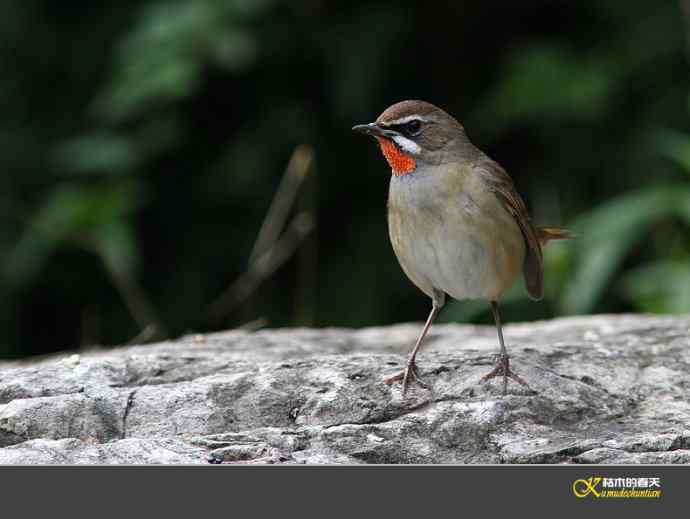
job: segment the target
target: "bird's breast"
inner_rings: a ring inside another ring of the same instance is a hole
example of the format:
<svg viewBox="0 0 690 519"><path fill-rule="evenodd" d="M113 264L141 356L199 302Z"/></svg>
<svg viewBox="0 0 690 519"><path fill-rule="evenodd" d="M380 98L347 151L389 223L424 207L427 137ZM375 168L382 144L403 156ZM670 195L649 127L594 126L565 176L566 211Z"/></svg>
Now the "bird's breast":
<svg viewBox="0 0 690 519"><path fill-rule="evenodd" d="M525 251L524 239L516 221L503 207L493 193L479 184L478 180L438 169L434 171L418 171L403 177L392 177L389 192L388 212L389 232L394 251L405 273L425 293L431 296L434 289L443 291L457 299L496 299L511 286L521 269Z"/></svg>

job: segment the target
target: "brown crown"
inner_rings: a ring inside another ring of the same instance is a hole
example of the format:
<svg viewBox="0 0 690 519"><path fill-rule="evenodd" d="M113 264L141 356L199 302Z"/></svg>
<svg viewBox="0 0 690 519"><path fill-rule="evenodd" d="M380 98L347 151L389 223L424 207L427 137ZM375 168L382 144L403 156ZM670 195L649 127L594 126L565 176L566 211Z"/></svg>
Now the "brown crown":
<svg viewBox="0 0 690 519"><path fill-rule="evenodd" d="M421 100L404 100L406 101L399 102L389 107L377 118L376 122L385 124L387 123L407 116L414 115L424 116L434 112L446 113L444 111L432 104Z"/></svg>

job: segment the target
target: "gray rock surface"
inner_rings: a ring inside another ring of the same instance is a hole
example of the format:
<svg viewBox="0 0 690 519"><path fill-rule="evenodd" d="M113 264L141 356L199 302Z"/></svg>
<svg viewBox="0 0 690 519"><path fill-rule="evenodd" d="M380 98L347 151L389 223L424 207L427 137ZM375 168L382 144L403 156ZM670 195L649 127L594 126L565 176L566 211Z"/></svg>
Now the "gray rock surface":
<svg viewBox="0 0 690 519"><path fill-rule="evenodd" d="M421 325L414 324L362 329L291 329L250 332L238 331L188 337L170 342L72 354L25 362L0 364L0 464L285 463L690 463L690 317L684 316L601 315L507 326L505 331L514 370L528 381L532 390L512 383L504 397L500 379L479 385L480 377L491 369L498 344L493 327L449 325L435 326L418 361L422 378L430 385L430 391L414 386L403 399L399 386L387 387L381 379L400 370Z"/></svg>

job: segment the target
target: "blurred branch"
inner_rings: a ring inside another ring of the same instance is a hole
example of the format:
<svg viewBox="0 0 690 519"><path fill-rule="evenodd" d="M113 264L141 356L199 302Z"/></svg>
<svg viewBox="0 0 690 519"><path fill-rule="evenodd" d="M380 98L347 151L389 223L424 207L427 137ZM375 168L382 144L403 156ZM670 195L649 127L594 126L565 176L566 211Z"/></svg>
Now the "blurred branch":
<svg viewBox="0 0 690 519"><path fill-rule="evenodd" d="M103 254L97 251L97 253L103 263L105 271L124 302L129 312L141 329L140 333L128 342L130 343L139 342L145 342L154 338L163 339L167 337L167 329L157 316L156 312L153 305L146 296L143 290L134 278L127 272L119 270L114 268Z"/></svg>
<svg viewBox="0 0 690 519"><path fill-rule="evenodd" d="M294 217L280 239L273 244L269 249L258 257L250 264L249 269L232 284L217 300L210 305L209 310L210 319L214 322L218 322L225 315L252 294L264 280L270 276L273 272L290 258L302 242L313 230L315 226L313 218L309 213L303 212Z"/></svg>
<svg viewBox="0 0 690 519"><path fill-rule="evenodd" d="M314 153L312 147L305 145L296 147L289 161L284 174L265 217L249 257L248 264L252 263L275 243L284 226L299 189L310 170Z"/></svg>
<svg viewBox="0 0 690 519"><path fill-rule="evenodd" d="M238 330L248 331L249 332L256 331L267 326L270 323L266 317L260 317L258 318L243 324L237 327Z"/></svg>
<svg viewBox="0 0 690 519"><path fill-rule="evenodd" d="M314 327L315 323L316 309L316 296L318 261L318 236L315 231L300 247L296 255L296 280L292 324L298 326ZM310 178L306 181L296 205L299 211L306 211L316 218L318 214L318 169L314 166L310 169ZM314 221L315 225L318 226L318 221Z"/></svg>
<svg viewBox="0 0 690 519"><path fill-rule="evenodd" d="M140 333L130 339L127 343L128 345L133 344L140 344L145 343L155 338L161 339L165 339L167 336L167 334L158 335L159 331L159 326L155 323L151 323L142 329Z"/></svg>
<svg viewBox="0 0 690 519"><path fill-rule="evenodd" d="M212 323L217 323L234 308L249 297L265 279L292 256L302 242L313 230L315 226L314 219L310 211L302 211L293 219L281 237L280 237L298 192L311 168L314 152L311 146L301 145L296 147L291 156L280 183L272 200L249 256L247 271L241 276L219 297L209 306L209 318Z"/></svg>
<svg viewBox="0 0 690 519"><path fill-rule="evenodd" d="M72 242L94 254L99 258L108 277L123 301L128 311L141 330L137 335L128 341L128 343L142 343L154 338L163 339L168 337L167 329L158 317L154 307L137 281L128 271L116 268L109 259L107 254L92 240L87 237L78 235L70 237Z"/></svg>

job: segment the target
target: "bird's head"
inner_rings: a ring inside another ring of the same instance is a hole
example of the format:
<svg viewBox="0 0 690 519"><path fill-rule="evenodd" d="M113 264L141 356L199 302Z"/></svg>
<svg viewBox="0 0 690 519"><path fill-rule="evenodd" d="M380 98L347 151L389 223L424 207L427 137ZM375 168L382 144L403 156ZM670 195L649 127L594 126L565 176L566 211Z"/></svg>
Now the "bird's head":
<svg viewBox="0 0 690 519"><path fill-rule="evenodd" d="M452 160L454 150L467 141L463 127L455 118L439 108L427 102L415 100L407 100L395 104L386 109L373 123L353 126L353 130L376 138L386 159L390 166L394 175L401 176L411 173L426 164L436 165Z"/></svg>

